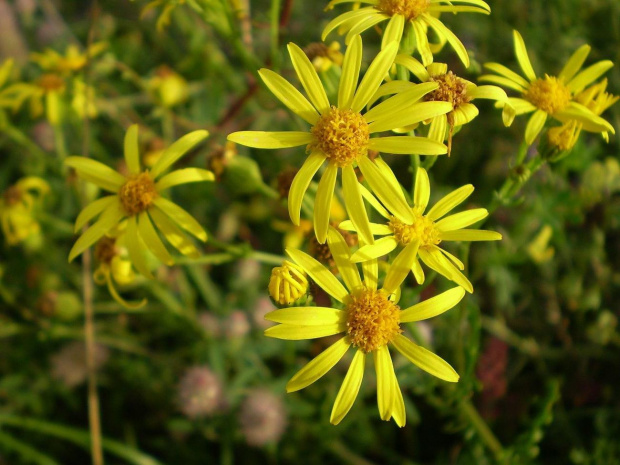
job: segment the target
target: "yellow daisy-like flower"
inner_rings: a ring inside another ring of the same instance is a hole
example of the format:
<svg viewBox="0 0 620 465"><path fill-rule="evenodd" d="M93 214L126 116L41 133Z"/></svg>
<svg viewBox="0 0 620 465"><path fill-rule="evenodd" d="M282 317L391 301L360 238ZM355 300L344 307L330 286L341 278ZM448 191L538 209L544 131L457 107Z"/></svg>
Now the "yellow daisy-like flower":
<svg viewBox="0 0 620 465"><path fill-rule="evenodd" d="M31 60L39 65L43 70L54 73L69 74L83 69L86 65L89 57L93 57L103 52L107 47L107 43L103 42L99 42L91 45L87 50L83 52L75 45L69 45L66 50L64 55L52 49L48 49L41 53L31 53Z"/></svg>
<svg viewBox="0 0 620 465"><path fill-rule="evenodd" d="M406 266L412 271L417 282L421 284L425 278L424 272L419 262L418 257L430 268L461 286L469 292L473 292L472 284L463 274L464 264L456 257L439 246L444 241L493 241L502 239L501 234L491 231L465 228L487 217L489 212L483 208L472 209L442 218L453 209L467 199L474 192L474 187L470 184L457 189L444 197L425 213L430 197L430 182L426 170L419 168L416 176L413 205L410 209L411 219L405 222L392 213L381 205L368 191L364 191L364 196L369 202L386 221L384 224L370 223L374 236L384 236L373 244L365 245L352 255L352 262L362 262L375 259L388 254L400 246L405 247L399 254L396 260L406 253L407 247L413 243L418 243L417 253L407 259ZM340 229L354 231L355 227L351 222L345 221L339 225ZM391 183L398 183L392 173ZM406 201L403 194L399 191L402 201Z"/></svg>
<svg viewBox="0 0 620 465"><path fill-rule="evenodd" d="M214 180L214 174L207 170L195 168L180 169L164 175L165 171L191 148L208 136L208 131L200 130L189 133L167 148L150 170L141 170L138 141L138 125L131 125L126 134L124 144L125 159L129 173L126 177L97 161L82 157L68 157L64 163L76 170L78 176L113 194L94 201L83 209L75 222L75 231L79 230L88 222L99 215L98 220L77 240L69 254L69 262L122 222L125 229L125 239L129 258L138 271L146 277L153 278L142 253L145 248L151 251L156 258L168 265L173 265L173 259L158 235L158 230L174 248L184 255L194 257L199 255L198 250L182 231L186 231L203 241L207 241L207 234L200 224L186 211L160 194L168 188L181 184Z"/></svg>
<svg viewBox="0 0 620 465"><path fill-rule="evenodd" d="M400 43L407 23L412 28L416 41L416 47L425 66L433 62L433 52L427 36L429 27L434 30L440 38L440 44L446 40L454 49L465 66L469 67L469 57L465 47L455 34L446 27L437 15L444 12L449 13L470 12L475 13L490 14L490 6L482 0L366 0L362 2L371 6L351 11L340 15L331 21L325 28L322 35L323 42L334 29L341 28L348 32L345 40L347 44L353 37L382 22L389 20L383 34L382 47L386 46L393 41ZM351 3L356 0L333 0L328 4L327 9L343 3Z"/></svg>
<svg viewBox="0 0 620 465"><path fill-rule="evenodd" d="M360 389L367 355L372 353L377 376L377 399L381 419L387 421L393 417L398 426L404 427L406 419L403 397L396 378L388 347L390 343L405 357L420 368L441 379L450 382L458 382L459 376L451 366L441 358L424 348L415 344L402 334L401 324L424 320L438 315L455 306L464 297L464 290L458 287L401 311L394 296L399 294L399 288L409 271L407 262L416 254L419 242L412 242L390 267L385 278L382 289L377 289L378 269L376 260L363 264L363 282L357 266L350 261L350 250L344 239L334 228L330 228L328 235L328 244L346 288L335 276L316 260L299 250L287 250L287 254L325 291L344 306L343 310L327 307L302 307L281 309L268 313L265 318L279 324L266 330L265 334L270 337L288 340L312 339L344 333L344 336L315 358L293 376L286 386L287 392L294 392L309 386L328 372L345 354L352 345L357 350L334 403L330 420L332 424L340 423L352 406Z"/></svg>
<svg viewBox="0 0 620 465"><path fill-rule="evenodd" d="M122 298L116 289L115 283L122 285L129 285L135 282L136 275L133 269L131 261L125 258L123 253L125 240L124 232L116 235L102 237L96 244L94 254L95 258L99 264L93 275L94 281L99 285L106 285L109 292L113 299L123 306L129 309L138 309L146 305L147 301L146 299L136 302L130 302Z"/></svg>
<svg viewBox="0 0 620 465"><path fill-rule="evenodd" d="M250 131L235 132L227 137L231 141L254 148L272 149L305 146L310 154L292 182L288 199L289 214L294 225L299 225L302 200L312 179L321 166L327 161L327 166L319 183L314 206L315 233L319 242L325 243L329 224L329 213L338 172L342 168L343 190L347 212L364 240L370 243L372 238L354 169L356 164L372 188L381 197L391 197L393 188L384 179L381 172L368 158L368 150L397 154L441 155L447 152L447 146L427 138L408 136L395 136L371 138L373 134L417 123L452 110L452 106L444 102L417 102L427 94L438 88L438 83L425 83L390 98L366 112L361 113L379 87L394 61L398 46L394 41L378 54L369 67L358 86L358 80L362 57L362 39L357 35L346 51L339 86L337 105L331 105L313 64L298 46L291 43L288 48L295 69L309 100L281 76L267 69L260 70L259 74L267 86L282 103L312 126L309 131L268 132ZM399 211L405 211L406 203Z"/></svg>
<svg viewBox="0 0 620 465"><path fill-rule="evenodd" d="M341 66L343 61L343 55L340 50L341 47L339 42L333 41L329 46L321 42L313 43L305 47L304 51L318 72L326 72L334 65Z"/></svg>
<svg viewBox="0 0 620 465"><path fill-rule="evenodd" d="M612 62L608 60L598 62L582 71L582 67L590 51L590 46L584 45L573 54L557 77L548 75L543 78L538 78L531 64L525 44L521 35L515 29L514 36L516 57L524 74L527 79L498 63L488 63L483 66L498 75L482 75L479 80L497 84L521 93L522 98L509 98L505 110L517 115L533 113L526 127L525 138L526 144L532 144L543 128L549 116L553 117L563 123L574 120L581 124L584 130L591 132L616 132L611 125L577 100L576 96L613 66Z"/></svg>
<svg viewBox="0 0 620 465"><path fill-rule="evenodd" d="M40 225L33 216L33 209L42 196L48 193L50 189L48 183L43 179L36 177L25 177L20 180L14 185L10 187L4 192L0 198L0 222L6 242L9 246L15 245L25 240L32 235L40 232Z"/></svg>
<svg viewBox="0 0 620 465"><path fill-rule="evenodd" d="M457 76L453 72L448 70L448 65L443 63L433 63L425 67L415 58L401 54L396 57L395 62L405 67L422 82L437 82L438 88L423 97L427 101L449 102L452 106L452 110L445 114L438 115L430 119L428 137L439 142L448 141L448 153L450 155L452 135L455 128L471 122L479 113L478 108L471 102L477 99L487 99L505 102L508 98L504 90L493 85L478 86L471 82ZM370 103L383 96L406 91L416 85L408 81L394 80L381 86ZM512 121L504 120L505 125L509 126Z"/></svg>

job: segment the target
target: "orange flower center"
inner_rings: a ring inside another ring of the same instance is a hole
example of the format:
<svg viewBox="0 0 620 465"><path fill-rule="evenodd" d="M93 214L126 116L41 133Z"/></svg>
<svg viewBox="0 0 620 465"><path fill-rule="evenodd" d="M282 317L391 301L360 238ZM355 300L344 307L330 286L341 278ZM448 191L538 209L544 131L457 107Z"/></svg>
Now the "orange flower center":
<svg viewBox="0 0 620 465"><path fill-rule="evenodd" d="M417 239L420 241L420 247L427 247L433 245L438 245L441 241L439 233L433 221L422 215L414 214L414 220L412 224L406 224L394 216L389 221L388 225L392 230L396 239L400 244L405 246Z"/></svg>
<svg viewBox="0 0 620 465"><path fill-rule="evenodd" d="M121 203L128 215L132 216L140 213L148 209L153 202L159 195L157 191L153 180L148 172L144 172L128 179L120 189L119 194Z"/></svg>
<svg viewBox="0 0 620 465"><path fill-rule="evenodd" d="M368 124L361 114L348 109L342 110L333 106L330 111L321 117L311 130L315 140L308 147L308 151L319 150L332 162L341 167L347 166L367 154L367 149L370 136Z"/></svg>
<svg viewBox="0 0 620 465"><path fill-rule="evenodd" d="M430 0L380 0L378 4L378 9L391 16L399 14L404 16L408 20L414 20L419 16L427 12L430 5Z"/></svg>
<svg viewBox="0 0 620 465"><path fill-rule="evenodd" d="M436 90L426 95L426 101L439 101L451 103L454 110L463 104L468 103L471 99L467 94L467 85L466 81L455 75L452 71L449 71L445 74L434 76L430 78L430 82L437 82L439 86Z"/></svg>
<svg viewBox="0 0 620 465"><path fill-rule="evenodd" d="M346 307L347 317L347 333L353 345L367 354L389 343L402 331L399 324L400 318L400 308L390 300L385 292L381 290L364 289L356 294L350 296Z"/></svg>

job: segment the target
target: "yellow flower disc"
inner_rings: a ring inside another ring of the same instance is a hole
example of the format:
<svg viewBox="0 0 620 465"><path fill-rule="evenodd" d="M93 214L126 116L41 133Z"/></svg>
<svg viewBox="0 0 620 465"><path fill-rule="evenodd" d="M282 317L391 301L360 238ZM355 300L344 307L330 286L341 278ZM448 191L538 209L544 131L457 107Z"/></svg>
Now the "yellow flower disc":
<svg viewBox="0 0 620 465"><path fill-rule="evenodd" d="M153 180L148 172L145 172L130 178L126 181L124 185L120 188L119 195L121 203L128 215L132 216L142 212L149 208L153 201L157 198L158 194Z"/></svg>
<svg viewBox="0 0 620 465"><path fill-rule="evenodd" d="M436 82L440 85L436 90L430 93L426 96L426 100L431 101L439 101L451 103L456 110L461 105L470 101L471 99L467 94L467 85L466 81L460 78L450 71L448 73L431 77L430 82Z"/></svg>
<svg viewBox="0 0 620 465"><path fill-rule="evenodd" d="M399 14L404 16L408 20L413 20L422 14L427 12L430 5L430 0L380 0L377 7L382 11L391 16Z"/></svg>
<svg viewBox="0 0 620 465"><path fill-rule="evenodd" d="M566 87L562 81L550 76L546 75L544 79L540 78L531 83L529 87L522 96L538 108L549 114L553 114L566 108L569 104L571 100L571 91Z"/></svg>
<svg viewBox="0 0 620 465"><path fill-rule="evenodd" d="M390 342L402 332L399 324L400 314L400 308L388 299L387 294L381 290L364 289L356 294L351 295L346 307L347 317L347 332L352 344L365 353L369 353Z"/></svg>
<svg viewBox="0 0 620 465"><path fill-rule="evenodd" d="M405 246L417 239L420 239L420 247L434 245L438 245L441 241L438 230L437 230L433 221L421 215L414 215L414 222L410 225L404 223L395 217L390 218L388 225L394 233L394 237L398 240L400 244Z"/></svg>
<svg viewBox="0 0 620 465"><path fill-rule="evenodd" d="M348 166L362 156L366 155L370 136L367 122L360 113L347 109L332 107L330 111L322 116L311 129L314 140L308 147L309 151L320 150L332 162L341 167Z"/></svg>

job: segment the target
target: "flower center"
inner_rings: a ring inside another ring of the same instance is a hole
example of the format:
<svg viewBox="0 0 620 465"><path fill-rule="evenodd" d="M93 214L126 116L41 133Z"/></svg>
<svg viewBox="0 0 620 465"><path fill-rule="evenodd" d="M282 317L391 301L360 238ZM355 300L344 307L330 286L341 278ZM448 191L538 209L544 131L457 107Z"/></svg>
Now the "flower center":
<svg viewBox="0 0 620 465"><path fill-rule="evenodd" d="M362 156L366 155L369 138L368 124L360 113L347 109L332 107L330 111L320 118L311 130L315 140L308 147L309 151L318 150L324 153L327 158L338 166L343 167L351 164Z"/></svg>
<svg viewBox="0 0 620 465"><path fill-rule="evenodd" d="M538 79L531 83L529 87L523 94L524 98L529 101L538 108L549 114L553 114L566 108L569 104L571 100L571 92L561 81L554 77L546 75L545 78Z"/></svg>
<svg viewBox="0 0 620 465"><path fill-rule="evenodd" d="M48 92L62 89L65 85L64 81L60 76L53 74L43 74L37 81L38 86Z"/></svg>
<svg viewBox="0 0 620 465"><path fill-rule="evenodd" d="M157 191L153 180L148 172L144 172L132 177L127 180L124 185L120 188L119 195L121 203L128 215L132 216L142 212L149 208L152 203L159 195Z"/></svg>
<svg viewBox="0 0 620 465"><path fill-rule="evenodd" d="M436 82L440 85L436 90L426 95L426 101L439 101L451 103L455 110L461 105L469 102L471 99L467 94L467 85L466 81L455 75L452 71L448 71L446 74L434 76L430 78L430 82Z"/></svg>
<svg viewBox="0 0 620 465"><path fill-rule="evenodd" d="M427 11L430 4L430 0L380 0L378 4L378 9L389 15L395 15L399 14L404 16L408 20L413 20Z"/></svg>
<svg viewBox="0 0 620 465"><path fill-rule="evenodd" d="M418 238L420 241L420 247L425 247L438 244L442 241L439 236L439 231L437 230L433 221L424 216L414 212L414 222L410 225L404 223L396 217L392 217L388 224L394 233L394 237L398 240L400 244L405 246Z"/></svg>
<svg viewBox="0 0 620 465"><path fill-rule="evenodd" d="M381 290L363 289L355 295L351 295L346 307L347 317L347 332L352 344L367 354L392 341L402 331L399 324L400 314L400 308L388 299L387 294Z"/></svg>

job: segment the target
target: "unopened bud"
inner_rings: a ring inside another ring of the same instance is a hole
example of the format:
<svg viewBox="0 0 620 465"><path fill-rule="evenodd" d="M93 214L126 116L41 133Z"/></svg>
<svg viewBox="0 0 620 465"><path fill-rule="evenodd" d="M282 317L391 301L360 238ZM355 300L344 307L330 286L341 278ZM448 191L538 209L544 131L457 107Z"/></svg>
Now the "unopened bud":
<svg viewBox="0 0 620 465"><path fill-rule="evenodd" d="M281 267L275 267L272 271L268 288L270 295L277 304L282 305L290 305L307 293L308 287L308 281L302 268L288 261L284 261Z"/></svg>

